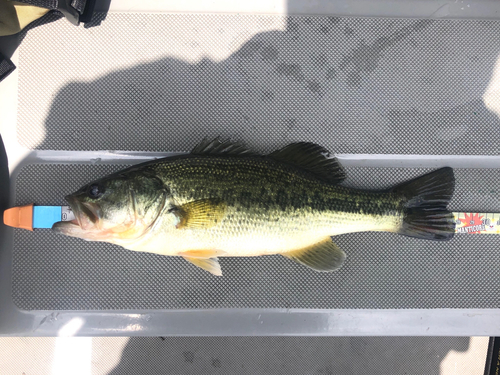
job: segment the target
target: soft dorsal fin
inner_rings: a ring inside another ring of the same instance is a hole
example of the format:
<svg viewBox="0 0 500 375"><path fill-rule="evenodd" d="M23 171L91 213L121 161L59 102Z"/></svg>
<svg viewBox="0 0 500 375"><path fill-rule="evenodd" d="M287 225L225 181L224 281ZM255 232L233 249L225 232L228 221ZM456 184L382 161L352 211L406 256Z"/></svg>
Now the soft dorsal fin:
<svg viewBox="0 0 500 375"><path fill-rule="evenodd" d="M314 174L323 181L335 184L342 182L346 177L344 169L335 157L330 157L330 153L323 147L316 144L304 142L294 143L272 153L269 156L276 160L282 161L291 164L293 164Z"/></svg>
<svg viewBox="0 0 500 375"><path fill-rule="evenodd" d="M243 155L247 156L255 154L240 144L226 140L226 141L221 140L219 136L213 140L210 140L206 138L196 146L194 148L191 152L191 154L200 155L223 155L236 156Z"/></svg>

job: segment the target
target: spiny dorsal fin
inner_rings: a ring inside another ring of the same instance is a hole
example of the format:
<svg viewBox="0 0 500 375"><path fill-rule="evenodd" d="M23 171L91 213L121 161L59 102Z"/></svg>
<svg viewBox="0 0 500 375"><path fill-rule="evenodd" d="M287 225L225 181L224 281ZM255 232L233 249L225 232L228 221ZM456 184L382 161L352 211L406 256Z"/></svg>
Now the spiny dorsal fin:
<svg viewBox="0 0 500 375"><path fill-rule="evenodd" d="M185 260L193 264L198 267L203 269L211 273L216 276L222 276L222 271L219 263L217 258L207 258L209 259L196 258L184 257Z"/></svg>
<svg viewBox="0 0 500 375"><path fill-rule="evenodd" d="M282 254L284 256L320 272L330 272L336 270L341 267L346 257L345 253L329 238L328 238L323 241L302 249L296 250Z"/></svg>
<svg viewBox="0 0 500 375"><path fill-rule="evenodd" d="M236 156L243 155L247 156L255 154L243 146L237 143L227 140L223 141L218 136L215 140L210 140L206 138L193 149L190 153L197 155L223 155Z"/></svg>
<svg viewBox="0 0 500 375"><path fill-rule="evenodd" d="M204 199L191 202L178 206L173 207L170 211L171 212L178 217L179 221L177 225L177 229L192 228L210 228L219 223L225 215L227 205L222 200L216 199Z"/></svg>
<svg viewBox="0 0 500 375"><path fill-rule="evenodd" d="M346 177L344 169L335 157L330 157L330 153L324 148L316 144L304 142L291 144L270 154L273 159L293 164L314 174L322 180L334 184L342 182Z"/></svg>

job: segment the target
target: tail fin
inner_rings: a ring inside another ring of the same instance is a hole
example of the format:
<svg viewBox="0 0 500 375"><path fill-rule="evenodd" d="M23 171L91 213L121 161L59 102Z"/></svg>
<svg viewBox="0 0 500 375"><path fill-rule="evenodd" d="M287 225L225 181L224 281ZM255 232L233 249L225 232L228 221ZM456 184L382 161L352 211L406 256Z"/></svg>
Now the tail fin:
<svg viewBox="0 0 500 375"><path fill-rule="evenodd" d="M435 240L448 240L452 238L455 232L455 222L453 214L447 210L447 206L450 200L453 195L455 183L453 168L445 167L393 188L391 192L403 198L403 210L404 214L403 223L398 233L412 237Z"/></svg>

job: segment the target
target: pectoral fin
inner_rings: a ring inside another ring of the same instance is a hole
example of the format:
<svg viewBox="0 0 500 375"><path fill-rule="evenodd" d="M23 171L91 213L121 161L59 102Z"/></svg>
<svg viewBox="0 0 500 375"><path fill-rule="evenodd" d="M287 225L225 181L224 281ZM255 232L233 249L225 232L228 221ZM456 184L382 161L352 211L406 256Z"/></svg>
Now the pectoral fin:
<svg viewBox="0 0 500 375"><path fill-rule="evenodd" d="M222 276L222 271L219 263L217 258L209 258L207 259L199 258L183 257L185 260L193 264L198 267L203 269L211 273L216 276Z"/></svg>
<svg viewBox="0 0 500 375"><path fill-rule="evenodd" d="M189 228L208 228L218 224L222 220L225 215L226 205L223 201L216 199L205 199L187 203L172 209L172 211L179 219L177 226L178 229Z"/></svg>
<svg viewBox="0 0 500 375"><path fill-rule="evenodd" d="M330 272L339 269L342 265L346 257L345 253L329 238L328 238L323 241L308 247L282 254L284 256L320 272Z"/></svg>

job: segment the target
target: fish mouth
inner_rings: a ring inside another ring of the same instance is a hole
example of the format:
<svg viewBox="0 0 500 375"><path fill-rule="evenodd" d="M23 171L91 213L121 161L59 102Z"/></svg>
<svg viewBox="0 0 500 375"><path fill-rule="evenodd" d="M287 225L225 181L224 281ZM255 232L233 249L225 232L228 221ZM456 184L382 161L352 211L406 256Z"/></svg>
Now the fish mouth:
<svg viewBox="0 0 500 375"><path fill-rule="evenodd" d="M96 228L99 222L100 215L99 214L99 208L96 204L85 202L80 202L75 196L70 195L65 197L69 204L75 216L75 219L70 221L63 221L57 222L53 225L52 229L57 232L71 236L80 237L82 233Z"/></svg>

